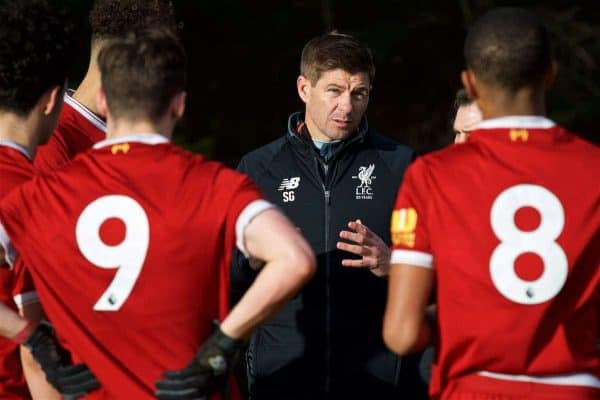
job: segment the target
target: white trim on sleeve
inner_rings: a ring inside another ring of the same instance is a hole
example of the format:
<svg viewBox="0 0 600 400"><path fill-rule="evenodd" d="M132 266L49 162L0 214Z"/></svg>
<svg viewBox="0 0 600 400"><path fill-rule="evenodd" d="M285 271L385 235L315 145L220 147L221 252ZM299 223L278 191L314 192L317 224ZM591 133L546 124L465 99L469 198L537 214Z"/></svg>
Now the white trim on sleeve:
<svg viewBox="0 0 600 400"><path fill-rule="evenodd" d="M27 305L35 303L39 303L39 298L36 291L29 291L13 296L13 299L16 305L20 308Z"/></svg>
<svg viewBox="0 0 600 400"><path fill-rule="evenodd" d="M535 376L507 374L484 371L480 371L476 374L494 379L536 383L541 384L577 386L600 388L600 379L591 373L577 373L558 375Z"/></svg>
<svg viewBox="0 0 600 400"><path fill-rule="evenodd" d="M17 256L16 250L14 248L2 224L0 222L0 245L4 248L5 258L6 263L12 268L14 262Z"/></svg>
<svg viewBox="0 0 600 400"><path fill-rule="evenodd" d="M410 250L394 249L391 255L390 264L407 264L427 268L433 268L433 255L420 251Z"/></svg>
<svg viewBox="0 0 600 400"><path fill-rule="evenodd" d="M236 239L236 247L248 258L248 253L245 247L244 238L244 231L248 224L259 214L264 211L276 207L271 203L263 199L259 199L253 201L247 205L238 217L235 225Z"/></svg>

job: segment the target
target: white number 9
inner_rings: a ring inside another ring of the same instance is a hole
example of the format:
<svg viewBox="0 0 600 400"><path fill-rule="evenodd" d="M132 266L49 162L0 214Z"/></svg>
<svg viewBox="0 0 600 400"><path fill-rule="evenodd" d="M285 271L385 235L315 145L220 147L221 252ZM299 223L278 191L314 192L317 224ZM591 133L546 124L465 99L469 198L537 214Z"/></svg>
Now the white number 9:
<svg viewBox="0 0 600 400"><path fill-rule="evenodd" d="M111 283L96 303L93 309L99 311L116 311L120 309L130 294L138 278L144 263L149 244L149 224L147 216L140 204L130 197L121 195L108 195L99 198L89 204L80 215L76 225L76 238L80 251L88 261L98 267L106 269L118 269ZM125 225L125 238L120 244L112 246L104 243L100 236L100 228L105 221L111 218L119 218Z"/></svg>

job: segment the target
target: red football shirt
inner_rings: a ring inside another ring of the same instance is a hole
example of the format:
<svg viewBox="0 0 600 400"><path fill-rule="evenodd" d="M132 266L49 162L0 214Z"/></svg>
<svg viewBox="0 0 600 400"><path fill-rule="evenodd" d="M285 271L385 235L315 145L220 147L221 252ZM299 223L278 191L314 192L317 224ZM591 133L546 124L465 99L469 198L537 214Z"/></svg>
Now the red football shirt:
<svg viewBox="0 0 600 400"><path fill-rule="evenodd" d="M90 148L96 143L106 138L106 129L105 122L72 97L73 91L69 90L64 96L64 103L56 126L47 143L37 148L34 160L35 168L43 172L53 171L63 166L75 157L75 155Z"/></svg>
<svg viewBox="0 0 600 400"><path fill-rule="evenodd" d="M91 150L80 155L58 172L38 177L7 197L0 207L0 219L13 244L30 270L39 296L50 319L67 343L76 360L85 362L102 383L102 390L93 394L93 398L153 399L154 385L164 371L186 367L201 343L213 332L211 320L224 318L228 310L229 260L237 236L239 248L243 249L242 232L249 220L268 206L255 185L246 177L215 162L210 162L170 144L160 135L141 135L100 142Z"/></svg>
<svg viewBox="0 0 600 400"><path fill-rule="evenodd" d="M19 346L13 342L4 338L0 338L0 399L31 399L22 370L19 352ZM33 177L33 165L25 149L11 142L0 140L0 199L4 198L10 191ZM0 259L0 301L17 312L17 305L14 301L19 301L21 306L32 301L38 301L30 281L25 278L25 274L21 273L17 274L9 269L4 260Z"/></svg>
<svg viewBox="0 0 600 400"><path fill-rule="evenodd" d="M409 169L399 192L391 225L393 241L392 263L404 263L435 269L440 337L437 359L438 375L432 380L432 392L456 378L472 373L538 376L580 374L561 382L568 385L595 386L600 383L600 357L595 343L599 335L600 283L600 150L541 117L507 117L482 122L466 144L455 145L417 160Z"/></svg>

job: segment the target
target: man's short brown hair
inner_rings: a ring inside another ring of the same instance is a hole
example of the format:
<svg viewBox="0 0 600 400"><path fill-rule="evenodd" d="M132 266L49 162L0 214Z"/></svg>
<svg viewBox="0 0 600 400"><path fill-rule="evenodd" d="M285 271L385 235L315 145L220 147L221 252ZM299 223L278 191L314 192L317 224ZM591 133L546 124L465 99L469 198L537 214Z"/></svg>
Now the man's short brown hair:
<svg viewBox="0 0 600 400"><path fill-rule="evenodd" d="M115 118L126 118L131 120L148 119L155 122L164 116L173 97L185 88L186 74L185 67L186 61L185 52L175 35L167 29L154 29L141 32L137 35L132 34L125 39L116 39L110 42L101 51L98 57L102 86L105 93L108 107Z"/></svg>
<svg viewBox="0 0 600 400"><path fill-rule="evenodd" d="M363 44L351 35L343 34L334 31L314 38L307 43L302 52L300 69L301 75L309 79L313 87L324 72L336 69L341 69L351 74L362 73L366 73L369 75L370 83L372 83L375 75L375 68L370 50Z"/></svg>

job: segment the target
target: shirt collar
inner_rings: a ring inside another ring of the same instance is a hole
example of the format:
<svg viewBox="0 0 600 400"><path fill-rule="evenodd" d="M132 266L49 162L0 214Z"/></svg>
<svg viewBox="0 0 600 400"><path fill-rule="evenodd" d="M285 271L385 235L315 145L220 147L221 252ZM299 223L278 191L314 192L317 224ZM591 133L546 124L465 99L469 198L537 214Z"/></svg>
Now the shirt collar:
<svg viewBox="0 0 600 400"><path fill-rule="evenodd" d="M104 140L97 143L93 146L94 149L98 149L107 146L128 142L134 142L141 143L149 145L153 145L167 143L170 141L167 138L159 134L155 133L140 133L121 137L109 139Z"/></svg>
<svg viewBox="0 0 600 400"><path fill-rule="evenodd" d="M484 129L513 128L546 129L554 127L556 124L551 120L543 116L506 116L482 121L475 126L473 130Z"/></svg>
<svg viewBox="0 0 600 400"><path fill-rule="evenodd" d="M68 89L65 93L63 98L65 103L75 110L97 128L102 131L106 132L106 123L101 119L73 97L74 90Z"/></svg>
<svg viewBox="0 0 600 400"><path fill-rule="evenodd" d="M24 147L14 142L7 140L0 140L0 146L4 146L12 148L18 151L24 155L31 161L32 161L32 157Z"/></svg>

